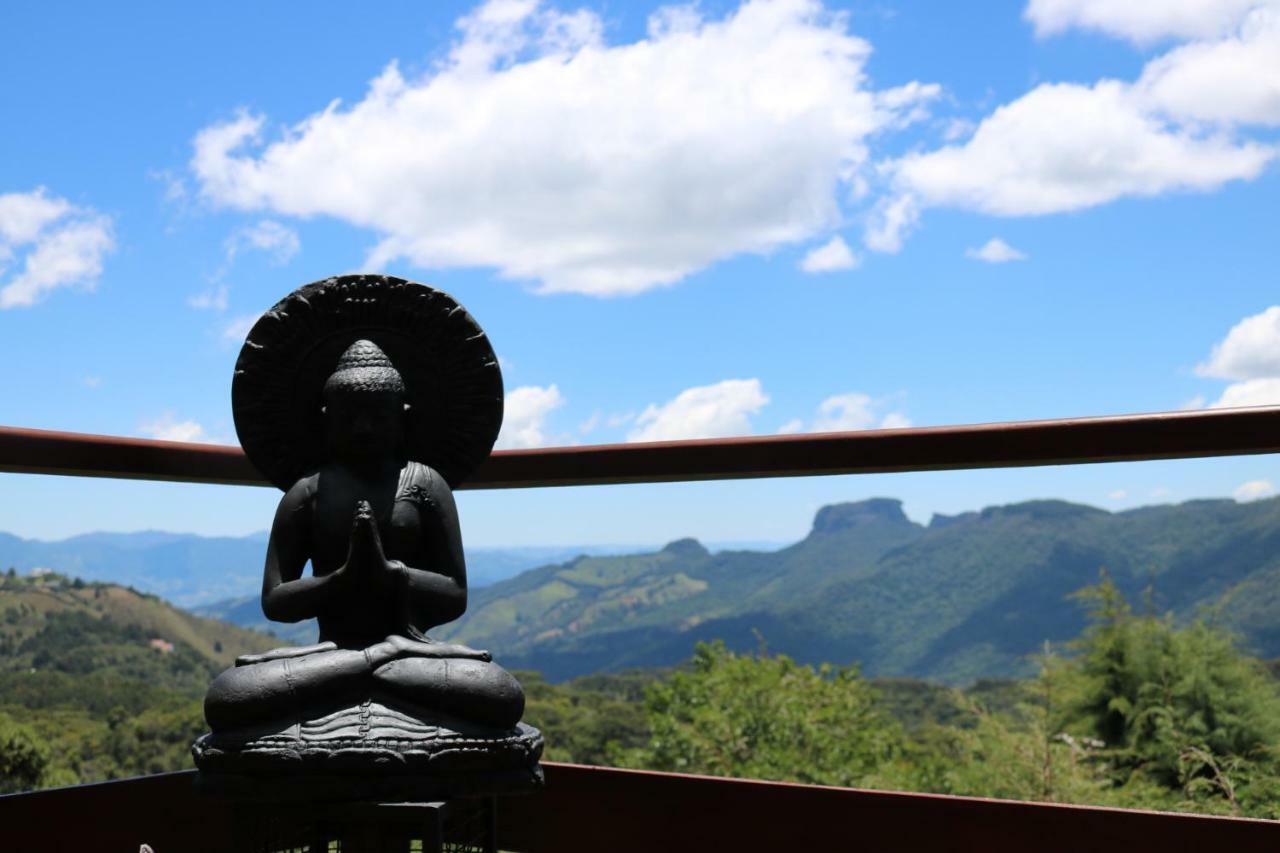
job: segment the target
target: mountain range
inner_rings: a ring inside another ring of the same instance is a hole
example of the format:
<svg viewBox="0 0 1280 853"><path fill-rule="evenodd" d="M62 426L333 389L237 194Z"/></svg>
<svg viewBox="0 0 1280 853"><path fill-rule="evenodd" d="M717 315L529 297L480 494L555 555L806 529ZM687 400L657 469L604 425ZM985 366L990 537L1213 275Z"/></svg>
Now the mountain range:
<svg viewBox="0 0 1280 853"><path fill-rule="evenodd" d="M261 532L239 537L211 537L155 531L123 533L89 533L57 541L26 539L0 531L0 570L13 567L23 574L42 567L73 577L122 585L160 596L180 606L194 609L215 604L214 611L228 610L247 599L257 600L268 534ZM466 549L470 585L476 588L514 576L529 568L569 559L580 554L618 554L636 550L636 545L599 545L591 546L544 546Z"/></svg>
<svg viewBox="0 0 1280 853"><path fill-rule="evenodd" d="M868 675L921 677L953 683L1026 675L1036 667L1030 656L1080 634L1086 615L1069 597L1107 572L1133 604L1184 620L1203 615L1235 631L1248 651L1263 658L1280 657L1280 498L1251 502L1204 500L1116 512L1059 501L1034 501L933 518L927 526L909 520L896 499L882 498L823 507L805 539L780 549L713 551L692 538L640 553L617 553L621 546L577 549L482 549L467 552L473 578L484 578L486 550L500 580L472 590L467 614L432 634L492 650L509 668L539 670L555 682L598 671L673 665L688 658L696 642L720 638L737 650L768 648L807 662L859 663ZM51 544L0 534L0 566L51 566L66 575L108 580L160 595L208 617L275 634L285 642L313 642L315 624L281 625L265 621L256 595L266 535L219 539L151 532L130 534L91 534Z"/></svg>
<svg viewBox="0 0 1280 853"><path fill-rule="evenodd" d="M1263 658L1280 656L1280 498L1241 504L1230 500L1203 500L1117 512L1052 500L993 507L956 516L936 516L925 526L906 518L899 501L884 498L822 507L803 541L777 551L709 551L694 539L678 540L655 552L622 556L588 556L541 567L474 592L464 618L439 630L442 637L493 650L504 666L540 670L552 681L594 672L676 664L689 656L696 641L721 639L737 650L766 646L807 662L859 663L867 674L922 677L954 683L1027 674L1035 668L1030 656L1079 634L1086 616L1070 595L1108 573L1132 603L1183 620L1204 615L1237 632L1246 648Z"/></svg>

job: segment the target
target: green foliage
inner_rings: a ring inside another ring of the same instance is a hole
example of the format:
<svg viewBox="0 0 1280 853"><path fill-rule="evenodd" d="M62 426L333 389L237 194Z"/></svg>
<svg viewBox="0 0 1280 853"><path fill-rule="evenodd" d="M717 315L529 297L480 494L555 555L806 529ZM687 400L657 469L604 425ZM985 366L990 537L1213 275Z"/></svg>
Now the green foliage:
<svg viewBox="0 0 1280 853"><path fill-rule="evenodd" d="M44 782L49 766L49 747L28 727L17 723L7 716L0 713L0 793L11 793L38 787Z"/></svg>
<svg viewBox="0 0 1280 853"><path fill-rule="evenodd" d="M1264 666L1239 652L1229 635L1201 621L1179 629L1169 617L1136 616L1108 576L1078 595L1088 608L1091 625L1077 644L1078 656L1052 665L1045 677L1061 682L1064 692L1063 725L1101 741L1100 762L1115 789L1175 793L1183 799L1172 806L1280 817L1280 765L1276 749L1280 746L1280 689Z"/></svg>
<svg viewBox="0 0 1280 853"><path fill-rule="evenodd" d="M736 652L723 642L698 644L693 659L673 670L638 670L585 676L557 685L532 672L519 673L527 694L526 720L544 731L550 760L836 785L1280 818L1280 689L1274 673L1236 648L1231 636L1203 621L1181 625L1168 615L1157 615L1150 597L1142 614L1134 614L1117 583L1108 576L1075 595L1086 611L1085 629L1058 655L1041 655L1038 675L1024 680L982 680L965 689L905 678L867 680L856 667L810 666L783 655ZM0 625L0 778L5 790L117 778L189 767L188 745L204 728L199 697L220 664L179 640L171 653L150 648L153 631L103 613L40 611L41 598L9 602L14 622ZM598 579L600 565L578 565L578 581Z"/></svg>
<svg viewBox="0 0 1280 853"><path fill-rule="evenodd" d="M699 644L690 667L649 688L646 697L646 713L652 734L648 746L623 757L629 764L653 769L847 786L855 785L900 751L903 740L901 727L877 707L877 694L854 668L808 667L783 656L734 654L721 643Z"/></svg>
<svg viewBox="0 0 1280 853"><path fill-rule="evenodd" d="M9 790L110 779L190 768L189 744L204 730L201 700L211 678L241 652L264 649L275 643L271 638L185 614L158 600L113 585L77 583L54 573L31 578L0 574L0 765L0 777ZM15 730L8 720L23 720L23 726Z"/></svg>
<svg viewBox="0 0 1280 853"><path fill-rule="evenodd" d="M642 745L648 740L648 729L641 702L645 686L660 677L658 672L648 671L583 677L563 685L549 684L539 673L519 672L518 676L526 692L525 720L542 731L546 741L545 757L550 760L599 765L611 764L613 756Z"/></svg>

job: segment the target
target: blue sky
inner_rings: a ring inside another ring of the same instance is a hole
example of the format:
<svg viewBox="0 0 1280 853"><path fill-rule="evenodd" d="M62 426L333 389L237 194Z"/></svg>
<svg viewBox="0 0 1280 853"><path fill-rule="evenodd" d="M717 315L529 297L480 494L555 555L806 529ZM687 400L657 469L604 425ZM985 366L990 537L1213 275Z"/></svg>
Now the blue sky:
<svg viewBox="0 0 1280 853"><path fill-rule="evenodd" d="M504 364L509 413L503 447L1039 418L1280 402L1279 210L1280 4L1270 1L899 3L508 3L309 4L305 15L283 4L4 6L0 14L0 333L11 356L0 373L0 424L234 443L228 387L246 324L295 286L344 271L386 271L449 290L484 324ZM721 541L798 538L821 503L877 495L900 496L914 518L1051 495L1116 509L1201 496L1262 497L1280 477L1272 457L1074 468L463 494L464 527L472 544L653 543L688 534ZM0 529L46 538L99 529L240 533L265 528L277 495L268 490L0 475Z"/></svg>

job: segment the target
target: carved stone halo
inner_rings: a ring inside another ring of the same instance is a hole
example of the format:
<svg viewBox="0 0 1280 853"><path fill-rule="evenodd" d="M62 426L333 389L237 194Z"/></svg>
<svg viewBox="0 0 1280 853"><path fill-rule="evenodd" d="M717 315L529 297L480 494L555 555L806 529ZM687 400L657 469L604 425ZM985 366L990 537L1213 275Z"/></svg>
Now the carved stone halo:
<svg viewBox="0 0 1280 853"><path fill-rule="evenodd" d="M406 384L408 457L431 466L456 488L489 454L500 430L503 412L503 385L497 358L486 336L474 319L450 295L422 284L384 275L343 275L308 284L289 294L259 319L249 333L237 361L231 392L236 430L245 454L266 478L284 491L324 461L325 430L322 418L322 388L342 353L357 339L371 339L390 358Z"/></svg>

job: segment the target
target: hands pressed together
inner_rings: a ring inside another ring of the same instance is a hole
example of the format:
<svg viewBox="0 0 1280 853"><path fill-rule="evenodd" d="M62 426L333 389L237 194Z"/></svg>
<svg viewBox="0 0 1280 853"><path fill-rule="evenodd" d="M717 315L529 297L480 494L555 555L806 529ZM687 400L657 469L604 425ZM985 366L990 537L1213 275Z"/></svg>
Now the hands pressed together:
<svg viewBox="0 0 1280 853"><path fill-rule="evenodd" d="M344 596L366 589L382 592L396 592L407 579L406 569L402 563L387 559L383 550L377 521L369 501L359 500L354 512L347 556L343 565L333 573L336 595Z"/></svg>

